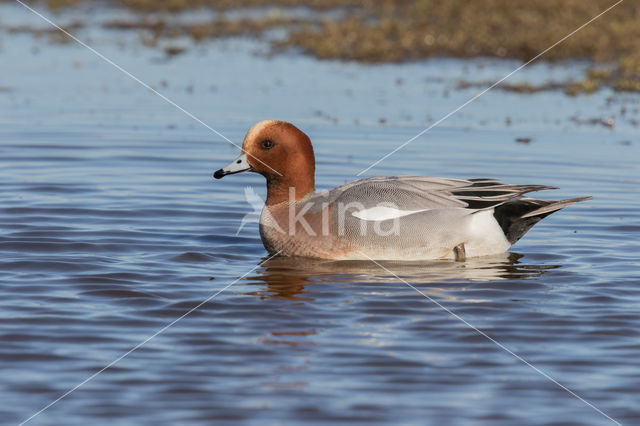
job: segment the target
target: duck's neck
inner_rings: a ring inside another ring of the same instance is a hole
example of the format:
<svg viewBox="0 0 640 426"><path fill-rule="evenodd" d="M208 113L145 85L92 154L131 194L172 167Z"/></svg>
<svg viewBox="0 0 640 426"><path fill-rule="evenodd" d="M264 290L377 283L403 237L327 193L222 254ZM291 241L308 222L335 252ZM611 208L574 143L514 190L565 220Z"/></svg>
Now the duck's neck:
<svg viewBox="0 0 640 426"><path fill-rule="evenodd" d="M266 205L269 206L291 201L298 201L315 190L314 185L314 176L313 169L307 171L304 175L298 171L295 176L284 176L267 177L267 194Z"/></svg>

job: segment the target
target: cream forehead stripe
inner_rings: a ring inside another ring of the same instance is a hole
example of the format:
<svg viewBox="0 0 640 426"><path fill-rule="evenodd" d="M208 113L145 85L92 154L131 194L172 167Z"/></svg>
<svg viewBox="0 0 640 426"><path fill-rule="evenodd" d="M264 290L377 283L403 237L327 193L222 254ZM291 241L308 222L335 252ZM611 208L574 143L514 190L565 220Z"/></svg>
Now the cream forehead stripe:
<svg viewBox="0 0 640 426"><path fill-rule="evenodd" d="M430 209L416 210L402 210L385 206L376 206L371 208L352 212L352 215L362 220L371 221L380 221L394 219L412 214L429 210Z"/></svg>
<svg viewBox="0 0 640 426"><path fill-rule="evenodd" d="M254 138L258 134L266 128L279 122L275 120L265 120L260 122L259 122L252 126L248 132L245 138L245 140L249 140Z"/></svg>

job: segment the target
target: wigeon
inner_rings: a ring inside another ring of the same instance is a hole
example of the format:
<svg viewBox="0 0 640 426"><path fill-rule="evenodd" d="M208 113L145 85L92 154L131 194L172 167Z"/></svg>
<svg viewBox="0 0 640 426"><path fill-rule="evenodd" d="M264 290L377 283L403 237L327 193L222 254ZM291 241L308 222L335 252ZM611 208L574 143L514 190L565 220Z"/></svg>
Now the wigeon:
<svg viewBox="0 0 640 426"><path fill-rule="evenodd" d="M316 192L314 187L315 159L311 141L306 134L288 122L268 120L257 123L246 133L240 157L227 166L213 173L216 180L230 174L250 171L262 174L267 181L267 196L260 220L260 233L264 246L269 252L287 256L301 256L328 259L367 259L390 260L463 259L505 252L535 224L548 215L567 206L591 198L586 197L552 201L539 200L522 196L529 192L556 188L542 185L517 185L503 184L494 179L456 179L416 176L376 177L360 179L327 191Z"/></svg>

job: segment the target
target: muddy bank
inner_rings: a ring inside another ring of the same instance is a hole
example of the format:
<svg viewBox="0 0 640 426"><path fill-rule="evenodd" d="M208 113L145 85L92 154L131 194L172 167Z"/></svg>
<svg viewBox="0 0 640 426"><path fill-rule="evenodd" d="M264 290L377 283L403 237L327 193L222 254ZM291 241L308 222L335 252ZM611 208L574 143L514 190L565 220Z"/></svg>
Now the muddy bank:
<svg viewBox="0 0 640 426"><path fill-rule="evenodd" d="M381 1L329 0L304 2L293 0L262 1L258 0L221 1L207 0L173 0L162 2L147 0L119 0L101 4L133 11L134 16L103 22L104 27L116 30L140 31L140 41L151 46L160 46L169 56L178 54L190 46L167 47L165 42L185 37L196 43L221 37L248 36L262 38L270 43L272 54L293 49L320 59L352 60L367 63L409 62L434 57L452 57L461 58L488 57L530 60L614 4L612 0L567 0L559 3L553 0L539 0L535 2L513 2L506 0L479 0L470 4L461 0L438 2L434 0L385 0ZM640 6L633 2L623 2L544 54L542 60L553 61L584 59L592 61L593 66L580 81L571 81L544 87L522 87L521 93L534 93L539 90L560 89L571 95L593 92L605 86L620 91L640 91ZM47 0L39 4L64 13L64 9L95 3L88 0ZM180 12L211 11L209 18L178 19ZM5 26L8 31L24 31L28 29ZM75 22L75 28L81 28L81 22Z"/></svg>

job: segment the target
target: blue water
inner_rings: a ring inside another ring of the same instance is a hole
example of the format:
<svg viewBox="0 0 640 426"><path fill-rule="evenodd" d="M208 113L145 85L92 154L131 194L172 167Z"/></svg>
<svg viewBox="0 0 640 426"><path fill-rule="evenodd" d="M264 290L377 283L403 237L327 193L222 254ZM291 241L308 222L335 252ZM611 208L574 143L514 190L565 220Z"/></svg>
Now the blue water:
<svg viewBox="0 0 640 426"><path fill-rule="evenodd" d="M264 196L263 178L245 173L214 182L210 174L236 157L239 150L78 44L51 44L46 37L2 33L0 40L0 370L0 423L19 424L155 333L162 332L27 423L47 425L123 424L325 424L329 423L458 424L614 424L611 420L484 336L481 331L612 418L624 424L640 423L640 254L640 132L633 120L639 118L640 96L605 91L572 99L557 91L525 96L493 90L367 172L366 176L418 174L451 177L494 177L510 183L555 185L562 189L539 196L550 199L591 195L593 200L556 213L534 227L508 254L463 262L385 263L387 271L372 263L277 259L267 262L255 222L238 229L251 207L243 198L246 186ZM291 53L267 59L265 45L249 40L216 41L192 48L168 61L160 50L139 46L135 35L105 31L94 25L79 34L95 48L239 145L251 124L270 117L293 122L311 136L317 154L317 188L329 188L355 179L357 173L470 98L481 89L456 90L459 80L483 81L500 78L518 66L518 62L437 60L401 65L368 66L318 61ZM580 75L584 63L530 66L508 81L545 81ZM0 6L1 23L41 23L17 5ZM580 121L616 117L613 129ZM228 288L167 329L163 328L230 284Z"/></svg>

